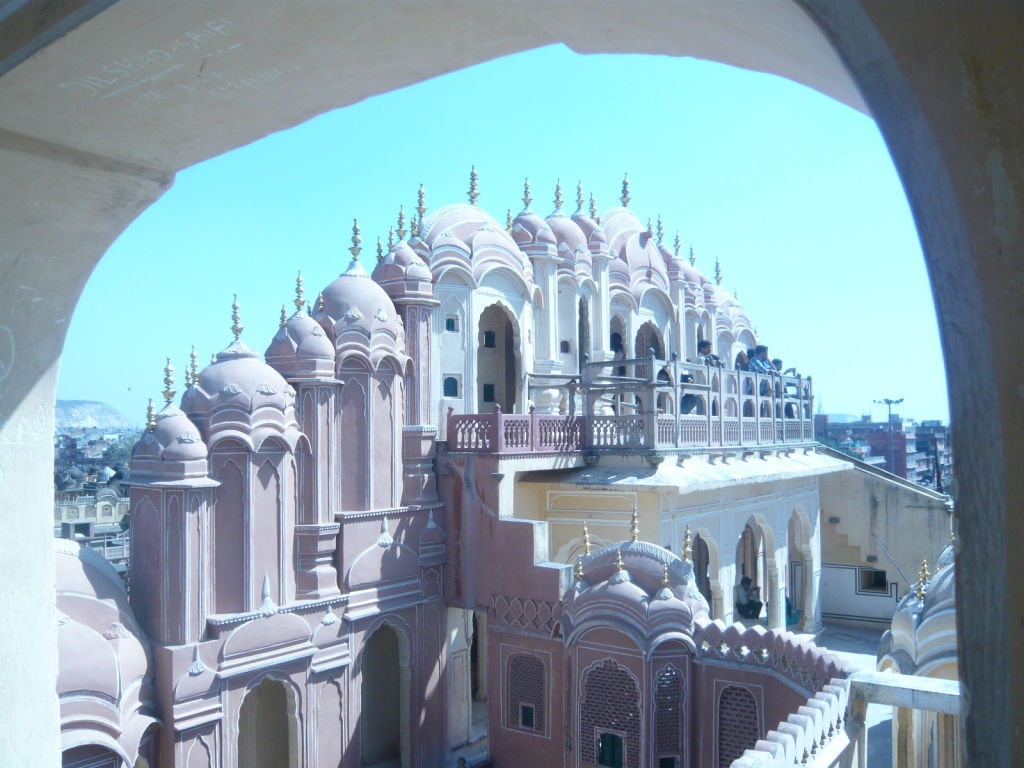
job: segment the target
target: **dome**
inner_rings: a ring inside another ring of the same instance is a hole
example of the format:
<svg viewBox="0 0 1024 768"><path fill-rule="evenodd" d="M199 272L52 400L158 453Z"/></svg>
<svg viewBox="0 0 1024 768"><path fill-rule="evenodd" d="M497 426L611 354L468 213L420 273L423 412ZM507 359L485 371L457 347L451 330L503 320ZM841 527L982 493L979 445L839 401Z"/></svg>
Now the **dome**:
<svg viewBox="0 0 1024 768"><path fill-rule="evenodd" d="M85 472L82 469L75 465L72 465L67 472L68 476L77 481L83 480L86 476Z"/></svg>
<svg viewBox="0 0 1024 768"><path fill-rule="evenodd" d="M299 308L280 328L265 353L266 362L285 377L312 376L332 377L334 371L335 349L319 323Z"/></svg>
<svg viewBox="0 0 1024 768"><path fill-rule="evenodd" d="M554 233L548 223L530 209L526 209L513 219L513 228L512 237L519 246L534 244L547 245L556 245L557 241Z"/></svg>
<svg viewBox="0 0 1024 768"><path fill-rule="evenodd" d="M577 210L570 219L579 227L587 243L605 243L607 242L603 228L589 216L585 214L582 210Z"/></svg>
<svg viewBox="0 0 1024 768"><path fill-rule="evenodd" d="M394 336L398 337L398 322L394 304L383 288L370 278L357 259L353 258L347 270L326 287L322 293L323 309L316 312L316 318L324 328L335 340L343 329L353 324L369 329L371 334L380 328L384 328Z"/></svg>
<svg viewBox="0 0 1024 768"><path fill-rule="evenodd" d="M400 240L396 245L377 265L372 274L372 279L387 290L389 284L394 281L407 281L431 282L432 276L429 267L416 251L404 240Z"/></svg>
<svg viewBox="0 0 1024 768"><path fill-rule="evenodd" d="M143 432L132 454L133 481L144 483L151 479L179 479L204 477L207 473L206 460L208 454L207 447L201 437L199 428L180 410L169 402L155 417L155 426Z"/></svg>

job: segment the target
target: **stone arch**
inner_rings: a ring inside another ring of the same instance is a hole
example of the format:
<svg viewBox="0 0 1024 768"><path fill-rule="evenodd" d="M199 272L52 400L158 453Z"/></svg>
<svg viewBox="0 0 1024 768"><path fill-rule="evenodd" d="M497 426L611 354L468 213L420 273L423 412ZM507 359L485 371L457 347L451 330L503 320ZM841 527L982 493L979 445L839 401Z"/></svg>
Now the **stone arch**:
<svg viewBox="0 0 1024 768"><path fill-rule="evenodd" d="M342 509L346 511L360 511L368 508L368 435L367 396L362 382L357 377L350 377L341 388L341 433L349 437L341 445L341 470L340 474Z"/></svg>
<svg viewBox="0 0 1024 768"><path fill-rule="evenodd" d="M477 368L477 411L482 413L493 411L495 405L500 406L503 412L512 413L519 410L522 357L516 316L507 303L499 299L492 302L481 312L478 323Z"/></svg>
<svg viewBox="0 0 1024 768"><path fill-rule="evenodd" d="M245 471L234 459L226 459L219 468L215 476L220 484L214 491L213 528L214 574L214 612L220 614L241 612L246 610L245 592L246 588L248 559L245 547L247 527L245 518L248 498Z"/></svg>
<svg viewBox="0 0 1024 768"><path fill-rule="evenodd" d="M258 467L255 472L253 508L250 539L253 547L253 584L252 605L258 605L262 598L263 577L269 580L270 594L279 605L287 601L283 591L283 575L281 571L281 560L283 534L282 527L281 478L276 462L272 457L263 457L256 453L254 461Z"/></svg>
<svg viewBox="0 0 1024 768"><path fill-rule="evenodd" d="M787 561L788 565L787 582L787 592L792 603L793 612L801 617L802 631L807 632L817 629L819 622L817 575L820 571L820 549L814 546L812 538L814 532L809 518L802 505L796 505L791 512L787 525Z"/></svg>
<svg viewBox="0 0 1024 768"><path fill-rule="evenodd" d="M704 596L708 603L710 611L710 618L714 619L722 617L722 589L720 581L720 557L718 544L705 528L699 526L693 534L691 555L698 589Z"/></svg>
<svg viewBox="0 0 1024 768"><path fill-rule="evenodd" d="M321 683L317 689L316 722L316 751L318 758L317 768L341 768L345 741L344 726L343 691L342 684L336 679L332 677Z"/></svg>
<svg viewBox="0 0 1024 768"><path fill-rule="evenodd" d="M237 716L237 768L298 768L300 761L299 693L291 681L268 673L250 683L240 703Z"/></svg>
<svg viewBox="0 0 1024 768"><path fill-rule="evenodd" d="M716 716L716 765L720 768L728 768L749 749L753 749L760 736L760 715L756 699L746 687L728 685L719 693Z"/></svg>
<svg viewBox="0 0 1024 768"><path fill-rule="evenodd" d="M361 765L370 765L397 758L402 768L411 768L411 655L409 630L389 617L377 619L366 631L359 658L359 673L361 697L360 724Z"/></svg>
<svg viewBox="0 0 1024 768"><path fill-rule="evenodd" d="M642 705L639 681L628 669L609 657L588 666L581 675L580 696L580 715L579 760L596 764L601 736L607 733L620 737L623 745L622 764L624 768L639 768L642 725Z"/></svg>

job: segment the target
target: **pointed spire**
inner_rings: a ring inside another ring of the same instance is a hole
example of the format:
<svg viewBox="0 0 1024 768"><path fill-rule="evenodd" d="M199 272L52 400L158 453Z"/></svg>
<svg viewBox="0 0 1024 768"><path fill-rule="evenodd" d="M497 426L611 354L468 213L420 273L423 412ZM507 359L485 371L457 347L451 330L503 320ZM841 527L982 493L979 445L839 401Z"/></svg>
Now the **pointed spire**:
<svg viewBox="0 0 1024 768"><path fill-rule="evenodd" d="M313 303L311 302L306 305L307 314L311 317L313 312Z"/></svg>
<svg viewBox="0 0 1024 768"><path fill-rule="evenodd" d="M616 567L616 571L608 581L612 584L617 584L631 580L629 573L625 570L624 565L622 560L621 549L616 549L616 559L615 563Z"/></svg>
<svg viewBox="0 0 1024 768"><path fill-rule="evenodd" d="M405 226L406 218L404 211L404 207L400 206L397 223L397 227L396 231L400 242L405 240L405 236L407 231Z"/></svg>
<svg viewBox="0 0 1024 768"><path fill-rule="evenodd" d="M691 533L689 525L685 529L683 548L682 549L683 560L690 562L692 561L692 550Z"/></svg>
<svg viewBox="0 0 1024 768"><path fill-rule="evenodd" d="M576 199L577 205L577 213L583 213L584 198L583 191L583 186L581 181L579 181L577 187L577 195Z"/></svg>
<svg viewBox="0 0 1024 768"><path fill-rule="evenodd" d="M590 196L589 213L591 218L597 223L599 223L599 219L597 210L597 206L595 197L592 192Z"/></svg>
<svg viewBox="0 0 1024 768"><path fill-rule="evenodd" d="M663 564L663 573L661 583L662 588L668 588L670 584L669 577L669 571L668 564L667 562Z"/></svg>
<svg viewBox="0 0 1024 768"><path fill-rule="evenodd" d="M691 266L695 265L696 258L693 246L692 247L692 243L689 250L689 262Z"/></svg>
<svg viewBox="0 0 1024 768"><path fill-rule="evenodd" d="M324 301L323 292L319 292L316 307L316 311L324 311Z"/></svg>
<svg viewBox="0 0 1024 768"><path fill-rule="evenodd" d="M417 204L416 209L419 223L421 224L427 209L425 201L425 189L423 184L421 182L417 196Z"/></svg>
<svg viewBox="0 0 1024 768"><path fill-rule="evenodd" d="M930 580L930 575L928 571L927 560L923 557L918 581L915 588L915 594L918 600L925 600L926 588Z"/></svg>
<svg viewBox="0 0 1024 768"><path fill-rule="evenodd" d="M232 315L231 315L233 323L231 327L231 330L237 340L239 339L244 328L240 321L241 320L239 312L240 306L237 300L237 294L235 294L232 306Z"/></svg>
<svg viewBox="0 0 1024 768"><path fill-rule="evenodd" d="M478 175L475 169L475 165L473 165L471 169L470 180L470 186L468 196L471 205L477 205L477 198L479 197L478 182Z"/></svg>
<svg viewBox="0 0 1024 768"><path fill-rule="evenodd" d="M378 262L383 261L383 247L382 242L380 237L378 237L376 247L376 257Z"/></svg>
<svg viewBox="0 0 1024 768"><path fill-rule="evenodd" d="M514 227L513 217L512 215L512 211L510 208L507 210L506 225L506 229L510 235L512 234Z"/></svg>
<svg viewBox="0 0 1024 768"><path fill-rule="evenodd" d="M393 251L395 244L394 231L394 227L389 227L388 239L387 242L388 248L388 252Z"/></svg>
<svg viewBox="0 0 1024 768"><path fill-rule="evenodd" d="M191 349L189 370L191 374L191 385L198 385L199 380L198 367L198 357L195 351L194 344Z"/></svg>
<svg viewBox="0 0 1024 768"><path fill-rule="evenodd" d="M664 229L662 219L659 213L657 220L657 242L660 246L663 242L664 238Z"/></svg>
<svg viewBox="0 0 1024 768"><path fill-rule="evenodd" d="M156 423L154 407L152 398L149 398L147 409L146 422L146 427L148 431L154 431L157 425Z"/></svg>
<svg viewBox="0 0 1024 768"><path fill-rule="evenodd" d="M305 303L304 296L303 280L301 271L298 271L296 283L294 304L297 310L302 308Z"/></svg>
<svg viewBox="0 0 1024 768"><path fill-rule="evenodd" d="M675 236L674 245L674 254L678 259L681 246L681 242L680 237L678 231Z"/></svg>
<svg viewBox="0 0 1024 768"><path fill-rule="evenodd" d="M584 550L583 555L589 557L591 554L591 542L589 533L588 528L586 522L584 522L583 527L583 548Z"/></svg>
<svg viewBox="0 0 1024 768"><path fill-rule="evenodd" d="M623 207L628 207L630 199L628 173L624 177L622 184L622 192L620 198Z"/></svg>
<svg viewBox="0 0 1024 768"><path fill-rule="evenodd" d="M185 376L184 378L186 390L192 386L192 376L190 368L186 365L185 372Z"/></svg>
<svg viewBox="0 0 1024 768"><path fill-rule="evenodd" d="M576 583L581 583L584 579L584 573L583 569L582 558L578 557L575 564L574 573Z"/></svg>
<svg viewBox="0 0 1024 768"><path fill-rule="evenodd" d="M622 572L625 570L623 560L622 561L621 549L616 549L616 559L615 564L617 572Z"/></svg>
<svg viewBox="0 0 1024 768"><path fill-rule="evenodd" d="M164 370L165 375L163 380L165 388L162 394L167 404L170 405L172 402L176 393L173 387L174 383L173 373L174 369L171 363L171 360L168 356Z"/></svg>
<svg viewBox="0 0 1024 768"><path fill-rule="evenodd" d="M410 224L409 239L411 240L419 237L420 233L420 219L415 216L410 216Z"/></svg>
<svg viewBox="0 0 1024 768"><path fill-rule="evenodd" d="M524 206L524 212L530 211L530 206L532 199L530 192L530 184L527 177L524 182L524 194L523 198Z"/></svg>
<svg viewBox="0 0 1024 768"><path fill-rule="evenodd" d="M714 275L716 284L720 286L722 281L722 271L720 261L716 255L715 267L715 271Z"/></svg>
<svg viewBox="0 0 1024 768"><path fill-rule="evenodd" d="M637 508L634 506L631 518L631 526L630 530L631 542L636 543L639 539L639 521Z"/></svg>
<svg viewBox="0 0 1024 768"><path fill-rule="evenodd" d="M647 224L647 233L649 237L653 238L654 234L652 222L651 218L649 216Z"/></svg>
<svg viewBox="0 0 1024 768"><path fill-rule="evenodd" d="M266 573L263 580L262 595L262 599L260 611L266 618L277 613L277 607L271 598L270 593L270 586L269 577Z"/></svg>
<svg viewBox="0 0 1024 768"><path fill-rule="evenodd" d="M554 201L555 209L555 213L560 212L563 204L562 190L559 178L556 182L555 196Z"/></svg>
<svg viewBox="0 0 1024 768"><path fill-rule="evenodd" d="M281 308L279 327L284 328L287 324L287 314L286 305L283 304Z"/></svg>
<svg viewBox="0 0 1024 768"><path fill-rule="evenodd" d="M360 244L362 240L360 236L360 229L358 223L358 219L353 219L352 237L351 238L352 245L349 250L353 257L353 260L357 260L361 251Z"/></svg>
<svg viewBox="0 0 1024 768"><path fill-rule="evenodd" d="M390 547L394 541L388 530L387 521L387 516L382 517L381 529L377 544L382 548Z"/></svg>

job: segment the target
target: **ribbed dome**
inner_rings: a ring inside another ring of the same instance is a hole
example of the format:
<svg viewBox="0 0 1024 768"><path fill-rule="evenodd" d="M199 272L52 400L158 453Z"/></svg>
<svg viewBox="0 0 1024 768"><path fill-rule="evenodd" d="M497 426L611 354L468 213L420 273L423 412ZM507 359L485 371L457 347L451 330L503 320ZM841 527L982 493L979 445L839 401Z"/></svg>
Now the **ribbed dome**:
<svg viewBox="0 0 1024 768"><path fill-rule="evenodd" d="M317 312L316 317L324 328L336 338L339 325L361 322L373 329L382 325L397 335L398 329L397 314L393 303L383 288L370 278L357 259L353 259L345 272L326 287L322 292L323 310Z"/></svg>
<svg viewBox="0 0 1024 768"><path fill-rule="evenodd" d="M265 353L266 362L285 377L308 376L332 376L334 371L335 350L330 340L319 323L299 308L278 331Z"/></svg>
<svg viewBox="0 0 1024 768"><path fill-rule="evenodd" d="M184 462L207 459L207 447L201 439L198 427L180 410L172 404L168 404L156 416L156 428L143 433L133 455L133 460L146 459L155 459L165 462Z"/></svg>

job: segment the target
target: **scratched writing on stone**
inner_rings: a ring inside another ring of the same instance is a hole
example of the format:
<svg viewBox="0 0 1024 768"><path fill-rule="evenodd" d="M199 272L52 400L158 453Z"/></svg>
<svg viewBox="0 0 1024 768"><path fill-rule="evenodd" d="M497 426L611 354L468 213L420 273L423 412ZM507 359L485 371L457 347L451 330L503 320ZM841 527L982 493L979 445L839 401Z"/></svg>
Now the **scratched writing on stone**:
<svg viewBox="0 0 1024 768"><path fill-rule="evenodd" d="M217 82L200 85L178 84L182 88L208 101L223 101L232 99L246 92L263 87L301 69L296 63L276 66L270 66L238 76L232 76L230 80L215 72L209 73L212 78L216 78Z"/></svg>
<svg viewBox="0 0 1024 768"><path fill-rule="evenodd" d="M107 98L161 77L181 67L185 63L171 63L181 54L199 50L203 46L227 36L232 23L224 19L216 19L184 33L167 46L138 53L132 53L104 65L97 71L92 72L78 79L60 84L61 88L91 97Z"/></svg>

